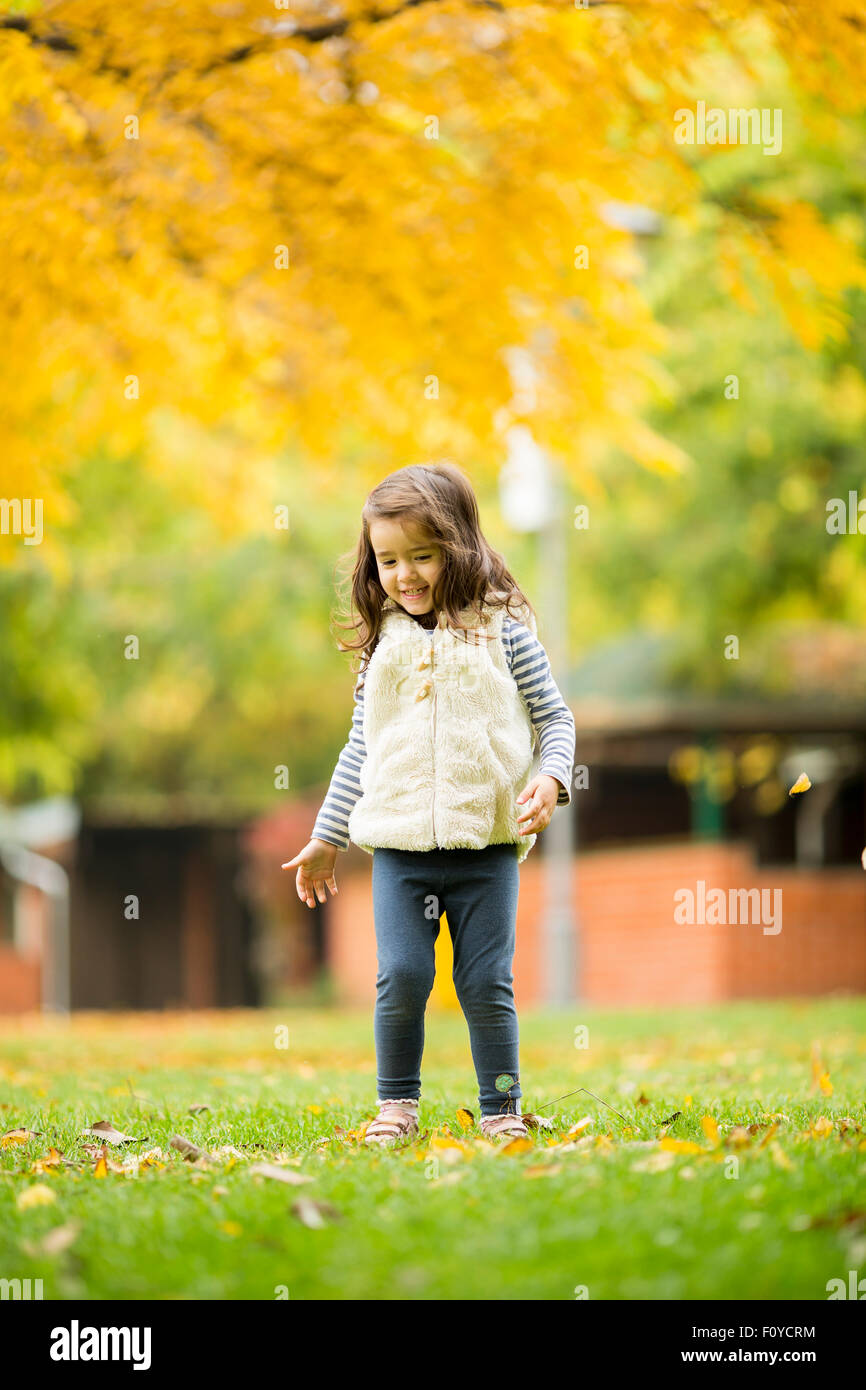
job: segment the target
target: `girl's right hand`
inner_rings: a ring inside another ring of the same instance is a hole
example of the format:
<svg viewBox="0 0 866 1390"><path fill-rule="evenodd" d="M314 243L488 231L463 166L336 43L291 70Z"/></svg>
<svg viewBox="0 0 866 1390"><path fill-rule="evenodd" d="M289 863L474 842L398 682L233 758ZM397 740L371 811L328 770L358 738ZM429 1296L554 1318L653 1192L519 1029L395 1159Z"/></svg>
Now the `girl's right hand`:
<svg viewBox="0 0 866 1390"><path fill-rule="evenodd" d="M291 860L281 865L282 869L290 869L298 866L296 885L299 898L310 907L316 906L313 889L320 904L326 901L325 886L335 895L338 891L335 878L335 864L338 851L337 846L313 837L302 851Z"/></svg>

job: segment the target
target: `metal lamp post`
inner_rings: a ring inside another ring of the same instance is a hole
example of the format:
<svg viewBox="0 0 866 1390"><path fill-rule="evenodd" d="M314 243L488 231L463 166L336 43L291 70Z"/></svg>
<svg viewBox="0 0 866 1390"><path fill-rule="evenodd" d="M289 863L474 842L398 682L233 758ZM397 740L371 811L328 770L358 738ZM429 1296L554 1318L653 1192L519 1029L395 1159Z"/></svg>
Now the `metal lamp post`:
<svg viewBox="0 0 866 1390"><path fill-rule="evenodd" d="M567 665L567 563L560 481L548 458L525 425L513 425L505 434L509 457L500 474L501 507L505 519L514 529L535 534L545 627L544 640L555 681L562 689ZM554 816L544 832L544 904L541 930L543 999L547 1005L564 1006L580 997L579 975L578 922L572 899L576 827L570 811Z"/></svg>

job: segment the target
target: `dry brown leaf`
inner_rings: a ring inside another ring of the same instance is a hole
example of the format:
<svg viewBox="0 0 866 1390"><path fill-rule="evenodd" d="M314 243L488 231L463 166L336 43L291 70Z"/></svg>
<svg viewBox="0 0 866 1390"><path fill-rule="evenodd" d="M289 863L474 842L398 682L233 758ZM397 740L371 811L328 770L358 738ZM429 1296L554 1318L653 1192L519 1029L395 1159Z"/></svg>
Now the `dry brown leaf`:
<svg viewBox="0 0 866 1390"><path fill-rule="evenodd" d="M758 1148L761 1149L765 1148L770 1142L772 1140L778 1129L778 1123L772 1122L759 1143Z"/></svg>
<svg viewBox="0 0 866 1390"><path fill-rule="evenodd" d="M302 1185L314 1181L314 1176L301 1174L290 1168L268 1163L260 1163L248 1168L250 1174L273 1179L291 1185Z"/></svg>
<svg viewBox="0 0 866 1390"><path fill-rule="evenodd" d="M80 1230L80 1224L73 1222L69 1222L55 1227L39 1242L21 1241L22 1247L31 1258L38 1258L61 1254L65 1250L74 1242Z"/></svg>
<svg viewBox="0 0 866 1390"><path fill-rule="evenodd" d="M189 1107L188 1114L194 1115L211 1110L209 1106L205 1104L196 1104Z"/></svg>
<svg viewBox="0 0 866 1390"><path fill-rule="evenodd" d="M521 1117L530 1129L535 1130L537 1129L548 1130L555 1128L555 1117L547 1117L531 1112L522 1113Z"/></svg>
<svg viewBox="0 0 866 1390"><path fill-rule="evenodd" d="M311 1229L323 1229L330 1220L341 1220L342 1213L330 1203L322 1201L317 1201L307 1197L300 1197L291 1205L291 1212L307 1227Z"/></svg>
<svg viewBox="0 0 866 1390"><path fill-rule="evenodd" d="M148 1136L135 1137L124 1134L115 1128L111 1121L97 1121L90 1128L80 1132L84 1135L90 1134L98 1138L104 1144L120 1145L128 1143L144 1142Z"/></svg>
<svg viewBox="0 0 866 1390"><path fill-rule="evenodd" d="M653 1173L665 1171L676 1163L675 1156L671 1151L653 1153L631 1165L631 1171Z"/></svg>
<svg viewBox="0 0 866 1390"><path fill-rule="evenodd" d="M180 1152L186 1161L193 1162L201 1160L207 1161L211 1158L207 1152L201 1149L183 1136L176 1134L170 1139L170 1147Z"/></svg>
<svg viewBox="0 0 866 1390"><path fill-rule="evenodd" d="M734 1126L727 1136L727 1142L737 1148L741 1148L750 1144L750 1133L747 1128L740 1126Z"/></svg>

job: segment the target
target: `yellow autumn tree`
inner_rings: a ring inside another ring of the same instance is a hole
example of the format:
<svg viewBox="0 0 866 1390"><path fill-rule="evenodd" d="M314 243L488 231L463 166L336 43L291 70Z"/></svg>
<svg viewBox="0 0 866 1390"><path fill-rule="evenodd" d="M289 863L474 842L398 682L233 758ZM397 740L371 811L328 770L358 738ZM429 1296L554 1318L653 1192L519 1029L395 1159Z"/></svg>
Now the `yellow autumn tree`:
<svg viewBox="0 0 866 1390"><path fill-rule="evenodd" d="M770 281L795 334L809 347L846 332L843 295L865 275L850 228L824 222L794 178L785 197L754 180L738 201L713 199L713 162L742 156L731 141L698 146L678 141L677 112L705 106L780 109L786 126L818 124L831 146L839 123L859 112L866 83L866 29L848 0L714 0L714 4L477 0L276 0L109 3L105 0L0 5L0 325L6 368L0 382L2 494L43 497L56 525L69 516L65 479L95 452L168 478L180 503L207 506L225 525L242 526L269 493L269 459L289 443L317 464L322 487L333 486L337 460L355 459L375 473L444 452L481 470L499 460L503 427L530 413L536 436L582 481L612 444L650 468L677 469L684 457L640 419L654 393L672 390L654 364L665 339L636 282L641 260L624 208L653 211L683 229L711 226L717 239L719 286L749 309L748 274ZM507 350L529 348L538 374L532 401L514 387Z"/></svg>

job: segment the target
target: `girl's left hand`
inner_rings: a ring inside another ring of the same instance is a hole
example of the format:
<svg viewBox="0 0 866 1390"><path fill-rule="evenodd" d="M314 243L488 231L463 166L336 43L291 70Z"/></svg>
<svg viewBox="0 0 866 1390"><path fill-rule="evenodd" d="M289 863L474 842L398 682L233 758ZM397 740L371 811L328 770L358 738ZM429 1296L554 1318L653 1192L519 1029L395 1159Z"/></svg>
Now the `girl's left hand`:
<svg viewBox="0 0 866 1390"><path fill-rule="evenodd" d="M518 806L532 798L534 804L517 816L518 824L526 823L520 831L521 836L537 833L548 825L556 807L561 784L554 778L546 774L540 774L533 778L517 799Z"/></svg>

